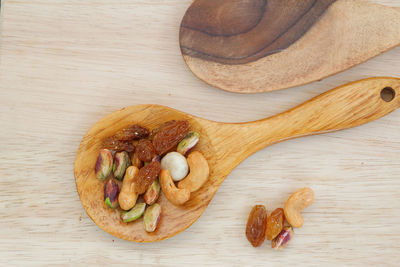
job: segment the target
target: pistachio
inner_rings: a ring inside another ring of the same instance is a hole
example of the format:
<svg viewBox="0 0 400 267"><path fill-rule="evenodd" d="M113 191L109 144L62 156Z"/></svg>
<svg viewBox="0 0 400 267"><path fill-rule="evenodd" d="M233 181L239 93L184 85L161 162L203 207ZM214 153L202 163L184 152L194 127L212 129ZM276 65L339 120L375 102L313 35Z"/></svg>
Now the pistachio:
<svg viewBox="0 0 400 267"><path fill-rule="evenodd" d="M182 153L180 154L185 155L187 154L195 147L199 140L200 136L201 135L197 132L189 132L184 138L178 145L177 148L177 152Z"/></svg>
<svg viewBox="0 0 400 267"><path fill-rule="evenodd" d="M122 212L121 215L122 220L126 223L134 221L141 217L145 211L146 203L137 203L130 211L126 212Z"/></svg>
<svg viewBox="0 0 400 267"><path fill-rule="evenodd" d="M279 250L286 247L292 238L294 234L293 228L289 226L287 226L283 228L283 229L278 235L275 239L272 240L272 248Z"/></svg>
<svg viewBox="0 0 400 267"><path fill-rule="evenodd" d="M125 151L121 151L123 152L117 152L114 157L113 172L116 179L122 180L122 179L124 176L126 170L131 164L129 154Z"/></svg>
<svg viewBox="0 0 400 267"><path fill-rule="evenodd" d="M99 153L95 166L95 172L98 179L103 180L109 176L112 170L113 162L113 157L111 151L107 149L101 149Z"/></svg>
<svg viewBox="0 0 400 267"><path fill-rule="evenodd" d="M157 200L160 194L160 185L158 181L158 179L155 179L149 188L148 188L143 197L145 202L149 205L150 205L154 204Z"/></svg>
<svg viewBox="0 0 400 267"><path fill-rule="evenodd" d="M187 161L185 157L181 154L177 152L170 152L161 159L161 168L164 170L168 170L172 178L175 182L181 180L187 176L189 169Z"/></svg>
<svg viewBox="0 0 400 267"><path fill-rule="evenodd" d="M105 203L109 208L114 209L118 207L119 206L118 199L119 191L119 187L117 183L114 179L110 179L105 183L104 190L104 199Z"/></svg>
<svg viewBox="0 0 400 267"><path fill-rule="evenodd" d="M161 206L158 204L156 203L147 208L144 214L143 222L144 224L144 228L146 232L154 232L157 227L161 217Z"/></svg>

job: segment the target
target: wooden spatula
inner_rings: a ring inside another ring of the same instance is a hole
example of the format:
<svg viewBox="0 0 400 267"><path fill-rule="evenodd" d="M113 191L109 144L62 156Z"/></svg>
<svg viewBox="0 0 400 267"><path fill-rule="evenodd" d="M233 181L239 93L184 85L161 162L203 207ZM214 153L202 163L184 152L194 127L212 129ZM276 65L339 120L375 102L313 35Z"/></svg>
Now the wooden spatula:
<svg viewBox="0 0 400 267"><path fill-rule="evenodd" d="M95 124L83 138L76 157L74 171L78 192L84 208L95 223L105 231L117 237L138 242L148 242L161 240L172 236L186 229L197 220L206 208L221 184L229 173L242 161L255 152L272 144L293 138L344 129L360 125L382 117L400 107L400 79L394 78L374 78L351 83L327 92L299 106L278 115L262 120L245 123L224 123L207 120L166 107L157 105L140 105L122 109L106 117ZM149 234L144 231L142 219L125 225L121 220L119 210L111 210L104 205L103 192L104 182L97 179L94 171L94 167L103 139L132 124L141 124L150 128L155 128L167 121L174 120L189 120L191 128L201 134L201 140L195 148L204 154L210 167L210 178L199 190L193 193L189 202L182 206L174 206L162 195L158 202L162 207L162 218L157 231Z"/></svg>
<svg viewBox="0 0 400 267"><path fill-rule="evenodd" d="M195 0L188 9L182 21L180 31L180 46L185 61L192 72L206 83L224 90L240 93L256 93L277 90L301 85L315 81L350 68L382 53L400 44L400 8L388 7L362 0L210 0Z"/></svg>

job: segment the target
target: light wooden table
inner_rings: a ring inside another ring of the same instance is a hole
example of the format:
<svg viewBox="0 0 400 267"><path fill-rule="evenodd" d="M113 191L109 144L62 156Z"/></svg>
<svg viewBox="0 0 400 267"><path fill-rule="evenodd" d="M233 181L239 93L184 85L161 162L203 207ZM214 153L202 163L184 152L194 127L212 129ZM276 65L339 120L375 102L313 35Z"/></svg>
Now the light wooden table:
<svg viewBox="0 0 400 267"><path fill-rule="evenodd" d="M288 141L258 152L236 168L223 184L203 216L188 230L170 239L157 243L139 244L117 239L99 229L85 213L76 191L73 173L74 157L81 139L92 124L104 116L122 107L143 103L157 103L210 119L229 122L255 120L281 112L318 94L347 82L372 76L400 76L400 47L348 71L309 85L277 92L254 95L241 95L229 93L207 86L192 75L183 62L178 45L179 23L191 0L85 0L44 0L28 1L4 0L2 9L0 90L0 265L108 265L115 263L137 266L256 266L386 265L399 266L400 255L400 110L378 121L346 131ZM244 235L246 220L252 205L259 203L265 204L269 211L282 205L290 193L304 186L311 186L316 194L315 204L304 212L305 226L297 231L288 249L279 252L271 250L268 243L257 249L251 247ZM381 3L400 6L399 0L374 0Z"/></svg>

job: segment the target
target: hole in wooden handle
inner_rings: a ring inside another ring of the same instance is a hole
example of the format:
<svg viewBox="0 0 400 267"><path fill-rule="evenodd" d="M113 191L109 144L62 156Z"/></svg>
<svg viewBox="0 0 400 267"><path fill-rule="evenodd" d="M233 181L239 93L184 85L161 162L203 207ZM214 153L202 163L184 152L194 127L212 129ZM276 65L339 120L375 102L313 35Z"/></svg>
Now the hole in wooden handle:
<svg viewBox="0 0 400 267"><path fill-rule="evenodd" d="M381 94L381 98L386 102L391 102L394 98L396 93L395 92L393 88L389 87L386 87L382 89Z"/></svg>

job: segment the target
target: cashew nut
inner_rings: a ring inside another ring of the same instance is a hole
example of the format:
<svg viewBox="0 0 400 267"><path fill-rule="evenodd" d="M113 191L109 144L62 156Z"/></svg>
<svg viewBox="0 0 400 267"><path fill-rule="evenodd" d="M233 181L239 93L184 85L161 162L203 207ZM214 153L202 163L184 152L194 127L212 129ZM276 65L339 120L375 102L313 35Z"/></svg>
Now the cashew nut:
<svg viewBox="0 0 400 267"><path fill-rule="evenodd" d="M120 206L123 210L129 210L133 207L135 206L138 196L136 192L136 188L134 181L139 172L138 168L134 166L131 166L127 168L123 181L121 190L118 198Z"/></svg>
<svg viewBox="0 0 400 267"><path fill-rule="evenodd" d="M178 188L183 189L183 188L187 189L191 192L197 191L207 180L209 176L209 167L207 161L203 155L199 151L194 151L188 155L187 160L189 166L190 172L188 176L178 183Z"/></svg>
<svg viewBox="0 0 400 267"><path fill-rule="evenodd" d="M291 195L286 202L284 206L284 211L285 217L288 223L292 226L297 228L302 227L303 223L303 219L301 215L301 211L305 208L312 204L314 200L314 191L310 188L302 188L296 192Z"/></svg>
<svg viewBox="0 0 400 267"><path fill-rule="evenodd" d="M190 198L190 191L187 189L177 189L168 170L161 170L159 177L160 181L161 188L166 197L172 204L177 205L181 205L188 201Z"/></svg>

